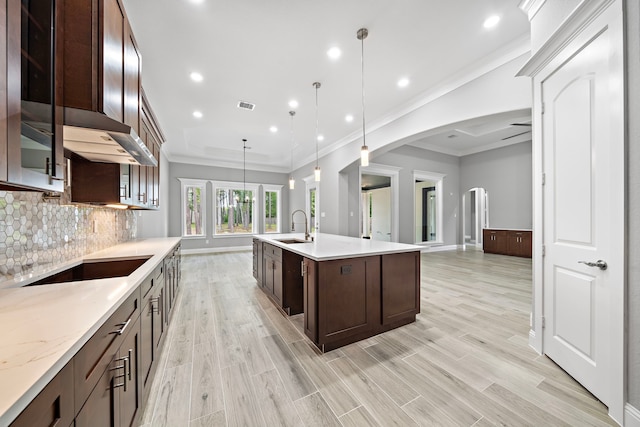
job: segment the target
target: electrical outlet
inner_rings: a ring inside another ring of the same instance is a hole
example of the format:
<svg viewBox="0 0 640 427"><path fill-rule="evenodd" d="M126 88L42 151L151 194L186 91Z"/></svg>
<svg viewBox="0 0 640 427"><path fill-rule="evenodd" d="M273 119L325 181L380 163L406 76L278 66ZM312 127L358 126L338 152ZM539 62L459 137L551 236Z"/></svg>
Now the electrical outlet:
<svg viewBox="0 0 640 427"><path fill-rule="evenodd" d="M209 244L209 240L206 240L206 244Z"/></svg>

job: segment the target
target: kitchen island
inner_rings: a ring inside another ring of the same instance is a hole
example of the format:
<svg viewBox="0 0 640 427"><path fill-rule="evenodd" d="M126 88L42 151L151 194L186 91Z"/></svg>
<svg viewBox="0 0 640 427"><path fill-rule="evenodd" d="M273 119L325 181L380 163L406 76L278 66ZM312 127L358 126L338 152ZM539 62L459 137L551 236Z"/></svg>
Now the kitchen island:
<svg viewBox="0 0 640 427"><path fill-rule="evenodd" d="M328 351L361 340L415 321L420 309L420 246L318 233L313 241L305 241L303 234L267 234L254 236L254 275L259 285L281 311L288 315L304 313L304 332L321 351Z"/></svg>

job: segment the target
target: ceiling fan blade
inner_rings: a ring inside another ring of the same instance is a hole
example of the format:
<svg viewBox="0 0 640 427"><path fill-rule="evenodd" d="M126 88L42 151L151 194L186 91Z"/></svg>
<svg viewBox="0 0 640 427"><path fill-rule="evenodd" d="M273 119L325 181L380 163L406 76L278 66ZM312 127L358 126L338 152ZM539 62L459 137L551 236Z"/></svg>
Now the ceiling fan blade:
<svg viewBox="0 0 640 427"><path fill-rule="evenodd" d="M532 131L526 131L514 135L503 138L501 139L504 140L510 139L512 138L529 133Z"/></svg>

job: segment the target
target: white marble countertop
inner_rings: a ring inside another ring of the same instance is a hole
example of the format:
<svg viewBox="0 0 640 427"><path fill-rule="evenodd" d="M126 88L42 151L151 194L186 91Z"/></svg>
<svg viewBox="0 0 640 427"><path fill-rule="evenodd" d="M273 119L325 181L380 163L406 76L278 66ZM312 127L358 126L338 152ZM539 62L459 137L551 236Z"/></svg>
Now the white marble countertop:
<svg viewBox="0 0 640 427"><path fill-rule="evenodd" d="M420 251L424 247L416 245L356 238L338 235L319 233L315 235L314 241L302 243L285 243L278 241L285 239L293 239L304 240L304 233L287 233L285 234L265 234L253 236L261 240L316 261L322 261L338 259L369 256L394 253Z"/></svg>
<svg viewBox="0 0 640 427"><path fill-rule="evenodd" d="M0 426L9 425L20 413L72 358L117 308L163 260L179 242L181 238L159 238L133 241L121 244L57 266L40 274L0 283L0 324L2 328L0 345ZM147 256L152 257L129 276L123 277L26 287L20 287L78 264L84 260Z"/></svg>

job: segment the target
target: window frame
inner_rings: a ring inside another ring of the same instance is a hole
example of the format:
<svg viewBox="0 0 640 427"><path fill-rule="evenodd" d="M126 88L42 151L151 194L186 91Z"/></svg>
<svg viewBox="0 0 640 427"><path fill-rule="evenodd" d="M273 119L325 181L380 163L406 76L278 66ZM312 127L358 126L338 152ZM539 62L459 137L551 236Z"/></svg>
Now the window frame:
<svg viewBox="0 0 640 427"><path fill-rule="evenodd" d="M261 212L261 209L257 199L260 191L260 184L254 183L248 183L233 181L210 181L212 185L212 205L213 213L212 217L213 221L212 232L212 238L217 239L251 236L259 233L258 228L258 219ZM251 232L245 233L217 234L217 221L218 217L217 200L217 193L219 189L234 190L243 190L252 191L254 208L252 214L251 220L252 228Z"/></svg>
<svg viewBox="0 0 640 427"><path fill-rule="evenodd" d="M191 239L205 239L207 236L207 189L207 180L182 178L178 178L181 184L181 202L180 206L181 214L181 234L182 238ZM201 202L200 200L202 223L202 230L201 234L187 234L186 214L185 216L186 211L185 207L187 202L186 191L187 187L196 187L201 188Z"/></svg>
<svg viewBox="0 0 640 427"><path fill-rule="evenodd" d="M261 215L263 222L263 233L268 234L280 234L282 231L282 193L283 185L262 184L262 215ZM266 205L267 201L266 193L269 192L277 192L277 214L276 231L267 231L267 209Z"/></svg>

